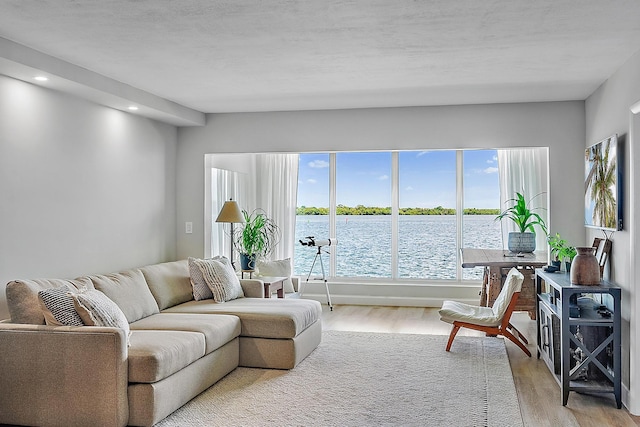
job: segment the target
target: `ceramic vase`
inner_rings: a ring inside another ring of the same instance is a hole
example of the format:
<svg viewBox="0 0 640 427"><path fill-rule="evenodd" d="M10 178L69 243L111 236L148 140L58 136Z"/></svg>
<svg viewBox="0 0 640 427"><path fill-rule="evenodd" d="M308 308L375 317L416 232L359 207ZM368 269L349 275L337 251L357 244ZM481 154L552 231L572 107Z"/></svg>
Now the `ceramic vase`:
<svg viewBox="0 0 640 427"><path fill-rule="evenodd" d="M590 247L576 247L577 254L572 261L570 273L570 280L572 284L583 285L599 285L601 280L600 273L600 267L594 252L596 248Z"/></svg>

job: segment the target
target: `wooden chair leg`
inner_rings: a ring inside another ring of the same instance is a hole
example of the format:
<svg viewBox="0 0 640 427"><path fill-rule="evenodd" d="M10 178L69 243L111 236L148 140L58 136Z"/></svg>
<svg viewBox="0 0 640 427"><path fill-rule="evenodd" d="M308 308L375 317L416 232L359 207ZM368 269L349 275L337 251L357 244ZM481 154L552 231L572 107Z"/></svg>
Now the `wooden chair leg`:
<svg viewBox="0 0 640 427"><path fill-rule="evenodd" d="M508 325L510 329L516 332L518 336L525 344L529 344L529 343L525 336L516 328L510 323Z"/></svg>
<svg viewBox="0 0 640 427"><path fill-rule="evenodd" d="M530 352L522 342L510 332L508 330L504 330L505 331L502 331L503 335L519 347L530 357L531 357L531 353Z"/></svg>
<svg viewBox="0 0 640 427"><path fill-rule="evenodd" d="M460 326L459 326L454 323L453 327L450 334L448 342L446 347L446 351L449 352L453 341L457 333L460 328Z"/></svg>

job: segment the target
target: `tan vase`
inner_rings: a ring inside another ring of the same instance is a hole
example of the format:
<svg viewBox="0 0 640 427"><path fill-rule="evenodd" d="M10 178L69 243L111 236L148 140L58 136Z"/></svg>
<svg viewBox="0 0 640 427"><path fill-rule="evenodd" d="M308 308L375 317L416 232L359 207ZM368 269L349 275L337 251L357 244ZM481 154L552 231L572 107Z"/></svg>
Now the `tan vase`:
<svg viewBox="0 0 640 427"><path fill-rule="evenodd" d="M600 268L597 259L594 254L595 248L591 247L576 247L577 254L574 258L571 264L570 277L571 284L584 285L599 285L601 280L600 275Z"/></svg>

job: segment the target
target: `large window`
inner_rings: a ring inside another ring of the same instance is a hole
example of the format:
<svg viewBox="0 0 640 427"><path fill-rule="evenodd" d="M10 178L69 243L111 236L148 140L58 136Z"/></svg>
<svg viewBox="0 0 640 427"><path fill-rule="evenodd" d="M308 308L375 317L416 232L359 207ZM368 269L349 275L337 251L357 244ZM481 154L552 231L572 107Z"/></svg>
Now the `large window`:
<svg viewBox="0 0 640 427"><path fill-rule="evenodd" d="M356 152L301 154L299 164L298 207L295 238L302 239L307 236L321 238L336 237L339 244L323 254L327 276L346 278L434 280L479 279L482 271L461 271L458 255L460 247L502 247L499 224L493 220L499 209L499 183L497 171L497 155L495 150L436 150L430 151ZM317 277L319 266L310 271L317 249L299 245L295 248L294 273L304 276L310 273Z"/></svg>
<svg viewBox="0 0 640 427"><path fill-rule="evenodd" d="M309 236L323 239L330 236L329 210L330 200L330 155L326 153L320 154L300 154L299 159L298 192L297 200L298 212L296 223L296 240L302 240ZM295 275L308 275L316 255L316 249L296 244L294 251L294 267ZM327 275L333 275L330 263L325 266Z"/></svg>
<svg viewBox="0 0 640 427"><path fill-rule="evenodd" d="M399 202L400 214L398 218L398 277L403 278L456 279L457 260L456 243L456 151L441 151L399 152Z"/></svg>
<svg viewBox="0 0 640 427"><path fill-rule="evenodd" d="M387 152L376 153L336 153L336 229L335 236L341 244L336 247L336 276L347 277L351 276L362 277L392 277L391 262L392 255L390 250L391 238L391 153Z"/></svg>

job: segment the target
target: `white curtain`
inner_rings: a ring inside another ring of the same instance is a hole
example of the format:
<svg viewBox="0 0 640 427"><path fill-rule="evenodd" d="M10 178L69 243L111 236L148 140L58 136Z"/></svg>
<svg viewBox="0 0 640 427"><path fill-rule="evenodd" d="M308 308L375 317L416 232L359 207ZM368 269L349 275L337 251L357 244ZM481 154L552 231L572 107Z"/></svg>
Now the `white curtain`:
<svg viewBox="0 0 640 427"><path fill-rule="evenodd" d="M498 150L498 160L500 179L500 209L502 210L513 205L504 202L515 197L516 192L522 193L527 201L530 208L544 219L547 226L549 225L548 214L548 148L519 148L518 149ZM512 221L504 220L501 222L503 242L503 247L507 249L509 231L517 231ZM536 251L547 251L546 235L536 228Z"/></svg>
<svg viewBox="0 0 640 427"><path fill-rule="evenodd" d="M298 170L298 154L259 154L256 159L256 192L257 206L265 211L268 216L274 220L281 233L281 240L270 256L271 260L293 258L295 241L295 231L297 200Z"/></svg>
<svg viewBox="0 0 640 427"><path fill-rule="evenodd" d="M225 201L232 199L237 201L242 210L247 204L250 193L249 180L246 174L228 170L216 168L211 168L211 219L212 223L211 244L211 255L224 255L229 257L231 248L230 233L230 224L226 223L216 223L215 221Z"/></svg>

